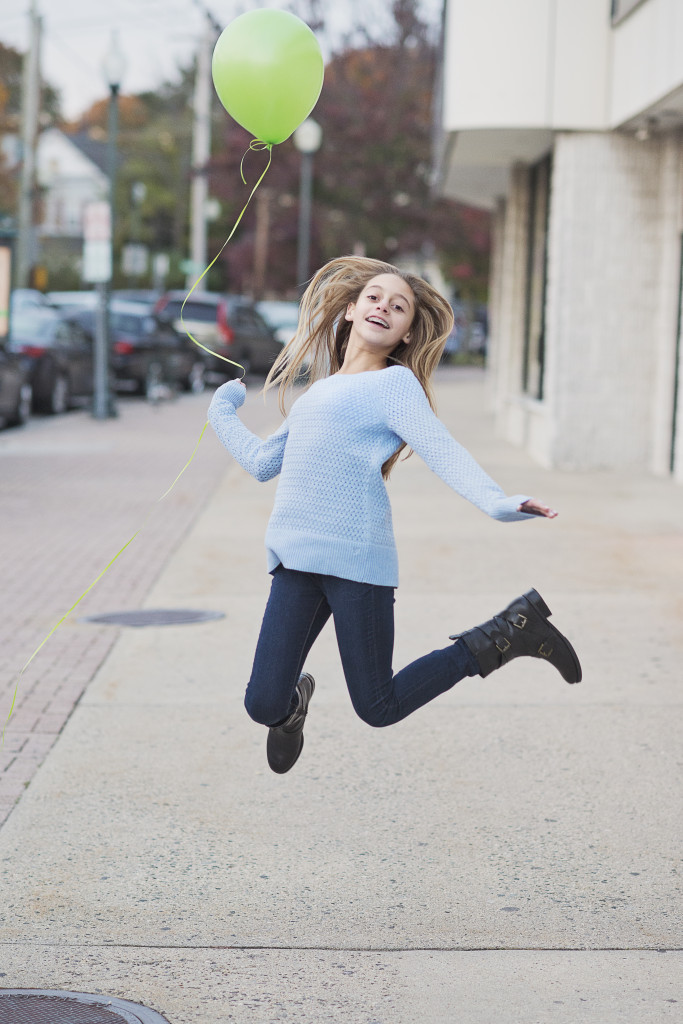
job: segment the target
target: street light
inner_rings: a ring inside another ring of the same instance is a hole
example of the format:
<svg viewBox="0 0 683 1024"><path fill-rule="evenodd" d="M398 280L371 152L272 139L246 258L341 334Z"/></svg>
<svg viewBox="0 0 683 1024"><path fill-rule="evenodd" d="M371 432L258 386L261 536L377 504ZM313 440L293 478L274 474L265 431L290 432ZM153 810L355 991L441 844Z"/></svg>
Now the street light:
<svg viewBox="0 0 683 1024"><path fill-rule="evenodd" d="M109 279L98 284L99 297L94 366L94 393L93 416L98 419L103 419L116 415L113 398L109 386L109 352L110 348L109 305L113 264L113 251L115 220L115 198L117 157L118 99L121 82L126 66L126 61L116 32L112 32L109 47L102 64L103 75L109 89L107 156L108 196L110 229L109 252Z"/></svg>
<svg viewBox="0 0 683 1024"><path fill-rule="evenodd" d="M294 131L294 143L301 156L299 218L297 264L297 282L302 291L309 276L310 264L311 217L312 203L313 157L322 144L322 128L314 119L308 118Z"/></svg>

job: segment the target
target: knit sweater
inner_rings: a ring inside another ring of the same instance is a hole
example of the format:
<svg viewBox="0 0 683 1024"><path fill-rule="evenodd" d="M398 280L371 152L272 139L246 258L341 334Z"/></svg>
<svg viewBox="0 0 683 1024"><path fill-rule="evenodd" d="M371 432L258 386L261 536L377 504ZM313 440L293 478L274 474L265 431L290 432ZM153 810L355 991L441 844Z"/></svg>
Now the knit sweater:
<svg viewBox="0 0 683 1024"><path fill-rule="evenodd" d="M233 380L217 389L209 409L209 420L220 441L249 473L262 482L280 474L273 511L266 532L269 572L281 564L290 569L328 574L351 580L394 587L398 586L398 562L389 499L381 471L383 464L404 440L447 485L496 520L507 522L535 518L516 510L529 496L507 496L453 437L433 412L418 380L407 366L394 366L376 371L333 375L315 382L293 405L287 418L276 432L263 441L244 426L235 412L245 399L245 388Z"/></svg>

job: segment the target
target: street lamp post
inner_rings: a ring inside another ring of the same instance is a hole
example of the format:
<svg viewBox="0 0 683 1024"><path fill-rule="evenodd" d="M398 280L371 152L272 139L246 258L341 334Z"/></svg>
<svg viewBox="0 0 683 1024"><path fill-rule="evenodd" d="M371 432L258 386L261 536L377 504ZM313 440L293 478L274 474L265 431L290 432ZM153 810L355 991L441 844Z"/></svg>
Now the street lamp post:
<svg viewBox="0 0 683 1024"><path fill-rule="evenodd" d="M312 207L313 157L322 144L322 128L313 118L307 118L294 133L294 143L301 156L299 217L297 261L297 283L302 292L309 277L310 265L311 217Z"/></svg>
<svg viewBox="0 0 683 1024"><path fill-rule="evenodd" d="M96 419L104 419L116 415L113 396L109 384L109 359L110 349L109 304L114 261L113 256L115 216L115 198L117 159L118 97L125 66L125 59L118 40L118 36L114 31L103 64L103 74L109 89L108 132L106 160L108 181L109 228L109 252L107 280L100 281L97 285L99 296L94 358L94 393L93 414Z"/></svg>

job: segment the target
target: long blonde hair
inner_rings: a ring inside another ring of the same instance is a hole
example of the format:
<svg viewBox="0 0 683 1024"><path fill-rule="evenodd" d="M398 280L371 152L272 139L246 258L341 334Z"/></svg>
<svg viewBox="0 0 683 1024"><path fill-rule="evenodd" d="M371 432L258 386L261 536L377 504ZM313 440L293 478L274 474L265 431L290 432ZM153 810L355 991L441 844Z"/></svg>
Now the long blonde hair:
<svg viewBox="0 0 683 1024"><path fill-rule="evenodd" d="M364 257L347 256L332 260L320 269L312 279L301 300L297 333L279 354L266 379L263 391L278 386L280 410L285 414L285 397L290 386L305 376L309 385L338 371L342 366L352 324L343 317L349 304L357 301L365 285L377 275L391 274L401 278L412 290L415 300L415 311L410 330L410 344L399 343L388 358L392 364L401 364L410 368L419 381L433 410L435 405L430 379L440 360L447 338L453 328L453 312L448 302L430 285L421 278L382 261ZM405 446L402 442L394 454L383 464L382 473L386 480Z"/></svg>

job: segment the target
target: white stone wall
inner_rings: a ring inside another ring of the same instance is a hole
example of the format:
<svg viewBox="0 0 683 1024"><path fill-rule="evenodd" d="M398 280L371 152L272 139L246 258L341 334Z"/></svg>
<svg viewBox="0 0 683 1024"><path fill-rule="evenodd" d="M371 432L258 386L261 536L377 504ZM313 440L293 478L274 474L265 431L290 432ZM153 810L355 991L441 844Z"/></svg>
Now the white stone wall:
<svg viewBox="0 0 683 1024"><path fill-rule="evenodd" d="M658 148L612 134L558 135L555 147L553 200L551 209L547 309L548 354L546 379L555 430L552 442L552 461L557 466L571 468L646 466L652 459L651 397L654 379L653 349L657 306L658 231Z"/></svg>
<svg viewBox="0 0 683 1024"><path fill-rule="evenodd" d="M678 135L641 142L630 136L613 133L561 133L555 139L549 225L545 389L542 402L523 396L521 378L527 245L528 175L522 167L515 168L513 183L495 232L496 250L493 261L496 301L492 323L491 390L499 431L526 448L542 463L565 469L638 468L660 473L669 472L682 218L683 142ZM683 389L679 399L678 476L683 478Z"/></svg>
<svg viewBox="0 0 683 1024"><path fill-rule="evenodd" d="M652 469L658 474L671 473L671 460L674 389L674 380L677 369L679 374L678 405L678 436L676 446L677 464L674 468L675 476L683 482L683 430L680 423L683 417L683 352L681 354L682 365L676 368L676 335L678 328L679 291L681 282L681 261L683 226L683 135L671 135L663 138L660 143L659 178L659 192L660 204L658 216L661 232L659 253L657 312L654 349L655 366L652 395L653 444Z"/></svg>

